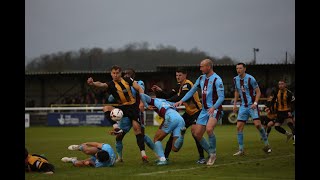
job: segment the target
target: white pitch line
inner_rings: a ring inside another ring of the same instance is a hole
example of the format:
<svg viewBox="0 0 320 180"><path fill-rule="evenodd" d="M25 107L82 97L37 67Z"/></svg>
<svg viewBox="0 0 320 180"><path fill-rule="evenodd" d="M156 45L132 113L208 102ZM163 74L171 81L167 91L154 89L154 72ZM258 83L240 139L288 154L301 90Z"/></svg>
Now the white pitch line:
<svg viewBox="0 0 320 180"><path fill-rule="evenodd" d="M230 163L214 165L212 166L200 166L194 167L183 169L175 169L163 171L159 171L147 173L142 173L136 175L140 176L145 176L157 174L167 173L169 172L184 171L196 169L203 168L207 168L216 167L232 165L242 163L249 163L261 161L272 159L279 158L287 157L292 156L294 156L294 154L288 154L290 155L279 156L266 158L260 159L251 160L247 161L239 161Z"/></svg>

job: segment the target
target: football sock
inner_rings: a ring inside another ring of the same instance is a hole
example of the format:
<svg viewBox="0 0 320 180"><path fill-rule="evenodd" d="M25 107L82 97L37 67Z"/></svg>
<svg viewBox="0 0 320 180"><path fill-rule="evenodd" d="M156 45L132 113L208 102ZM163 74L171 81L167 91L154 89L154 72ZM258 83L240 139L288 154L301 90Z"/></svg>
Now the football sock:
<svg viewBox="0 0 320 180"><path fill-rule="evenodd" d="M148 135L145 135L144 137L144 141L151 150L155 149L154 148L154 144L151 139Z"/></svg>
<svg viewBox="0 0 320 180"><path fill-rule="evenodd" d="M116 150L118 154L118 157L122 159L122 153L123 145L122 141L116 141Z"/></svg>
<svg viewBox="0 0 320 180"><path fill-rule="evenodd" d="M267 127L267 137L270 133L272 128L271 127Z"/></svg>
<svg viewBox="0 0 320 180"><path fill-rule="evenodd" d="M291 130L293 135L295 135L295 128L292 122L288 122L287 124L288 126Z"/></svg>
<svg viewBox="0 0 320 180"><path fill-rule="evenodd" d="M199 143L205 151L209 154L209 145L205 138L203 137L202 137Z"/></svg>
<svg viewBox="0 0 320 180"><path fill-rule="evenodd" d="M239 146L239 150L242 151L243 151L244 147L243 140L243 132L238 132L237 134L237 138Z"/></svg>
<svg viewBox="0 0 320 180"><path fill-rule="evenodd" d="M160 141L156 141L155 144L155 151L157 155L161 158L161 157L165 157L163 150L163 149L162 145Z"/></svg>
<svg viewBox="0 0 320 180"><path fill-rule="evenodd" d="M283 128L279 126L275 126L275 129L279 132L283 134L287 133L286 132Z"/></svg>
<svg viewBox="0 0 320 180"><path fill-rule="evenodd" d="M199 155L200 158L204 158L204 151L202 147L198 141L197 141L195 137L193 137L195 141Z"/></svg>
<svg viewBox="0 0 320 180"><path fill-rule="evenodd" d="M209 146L210 152L216 153L216 139L215 134L212 134L208 136Z"/></svg>
<svg viewBox="0 0 320 180"><path fill-rule="evenodd" d="M137 134L136 137L137 143L139 147L140 151L141 151L145 150L144 137L144 135L140 133L141 134Z"/></svg>
<svg viewBox="0 0 320 180"><path fill-rule="evenodd" d="M172 148L173 137L171 136L170 136L166 144L165 151L164 153L166 158L168 158Z"/></svg>
<svg viewBox="0 0 320 180"><path fill-rule="evenodd" d="M174 147L178 150L182 147L184 140L184 136L180 135L176 141L175 140Z"/></svg>
<svg viewBox="0 0 320 180"><path fill-rule="evenodd" d="M266 133L263 127L262 127L259 129L260 135L261 136L263 141L264 141L264 145L269 145L268 139L266 135Z"/></svg>

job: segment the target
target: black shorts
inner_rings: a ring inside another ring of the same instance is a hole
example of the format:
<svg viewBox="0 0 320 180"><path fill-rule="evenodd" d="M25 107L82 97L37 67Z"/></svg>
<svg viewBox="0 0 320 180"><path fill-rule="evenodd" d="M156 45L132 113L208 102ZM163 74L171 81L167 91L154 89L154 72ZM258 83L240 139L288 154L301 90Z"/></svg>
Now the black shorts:
<svg viewBox="0 0 320 180"><path fill-rule="evenodd" d="M271 121L274 123L276 119L271 119L266 116L261 116L261 123L266 126L267 126L267 124Z"/></svg>
<svg viewBox="0 0 320 180"><path fill-rule="evenodd" d="M201 111L200 109L199 111L192 115L190 115L185 112L182 116L185 122L185 127L187 128L193 124L196 124L196 121Z"/></svg>
<svg viewBox="0 0 320 180"><path fill-rule="evenodd" d="M47 172L51 171L54 172L55 170L55 169L54 165L53 165L49 163L43 163L39 170L39 172Z"/></svg>
<svg viewBox="0 0 320 180"><path fill-rule="evenodd" d="M289 112L291 111L278 111L277 114L277 118L275 122L282 124L283 124L285 119L292 118L292 116L289 116L288 113Z"/></svg>
<svg viewBox="0 0 320 180"><path fill-rule="evenodd" d="M133 105L128 105L116 106L114 107L121 109L123 111L124 115L122 116L127 117L131 120L134 120L138 122L140 124L141 124L139 116L139 108L135 105L137 104L131 104Z"/></svg>

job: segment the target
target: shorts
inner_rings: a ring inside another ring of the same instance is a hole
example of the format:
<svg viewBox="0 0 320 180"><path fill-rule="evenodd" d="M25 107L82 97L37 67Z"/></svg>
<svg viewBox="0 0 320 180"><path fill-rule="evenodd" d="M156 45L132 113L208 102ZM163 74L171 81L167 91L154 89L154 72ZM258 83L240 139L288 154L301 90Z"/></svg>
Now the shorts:
<svg viewBox="0 0 320 180"><path fill-rule="evenodd" d="M290 116L287 114L291 111L278 111L277 114L277 120L275 122L282 124L284 123L284 120L291 118L292 120L292 116Z"/></svg>
<svg viewBox="0 0 320 180"><path fill-rule="evenodd" d="M135 104L131 104L133 105L127 105L117 106L113 106L122 110L124 115L122 116L127 117L131 120L134 120L138 122L140 125L141 123L139 117L139 110Z"/></svg>
<svg viewBox="0 0 320 180"><path fill-rule="evenodd" d="M170 108L166 110L165 117L163 122L159 128L160 129L164 131L164 132L168 134L171 133L173 137L180 137L181 133L180 131L185 125L184 119L181 116L176 110Z"/></svg>
<svg viewBox="0 0 320 180"><path fill-rule="evenodd" d="M203 108L200 113L196 121L196 124L198 124L206 126L209 119L209 115L207 111L208 110ZM218 109L215 109L213 114L212 117L213 117L218 120L219 120L220 116L221 118L222 112L222 111Z"/></svg>
<svg viewBox="0 0 320 180"><path fill-rule="evenodd" d="M187 128L191 126L192 124L196 124L197 119L201 111L200 109L199 111L192 115L190 115L185 112L182 116L184 120L185 124L186 129Z"/></svg>
<svg viewBox="0 0 320 180"><path fill-rule="evenodd" d="M253 120L259 119L259 113L258 108L259 110L258 106L256 109L252 109L250 106L246 107L242 105L241 105L239 109L239 110L237 118L238 121L247 121L249 118L249 116L252 117Z"/></svg>

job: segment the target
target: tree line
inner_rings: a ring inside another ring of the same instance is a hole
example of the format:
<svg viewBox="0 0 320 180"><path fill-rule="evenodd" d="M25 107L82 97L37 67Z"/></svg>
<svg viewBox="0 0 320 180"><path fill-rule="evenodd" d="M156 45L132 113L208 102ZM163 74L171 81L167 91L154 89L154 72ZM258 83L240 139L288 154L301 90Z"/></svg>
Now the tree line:
<svg viewBox="0 0 320 180"><path fill-rule="evenodd" d="M126 68L130 67L136 70L155 70L158 65L173 65L194 64L198 64L199 61L207 57L211 59L218 64L235 64L236 61L227 56L221 58L211 57L205 52L202 51L197 48L194 48L189 51L179 50L173 46L158 45L155 49L150 49L148 42L144 42L140 43L129 43L122 48L116 49L112 48L104 49L96 47L92 48L82 48L77 51L57 52L59 53L45 54L33 59L26 65L25 70L28 72L55 72L78 71L103 71L108 70L111 66L116 64L121 66L122 68Z"/></svg>

